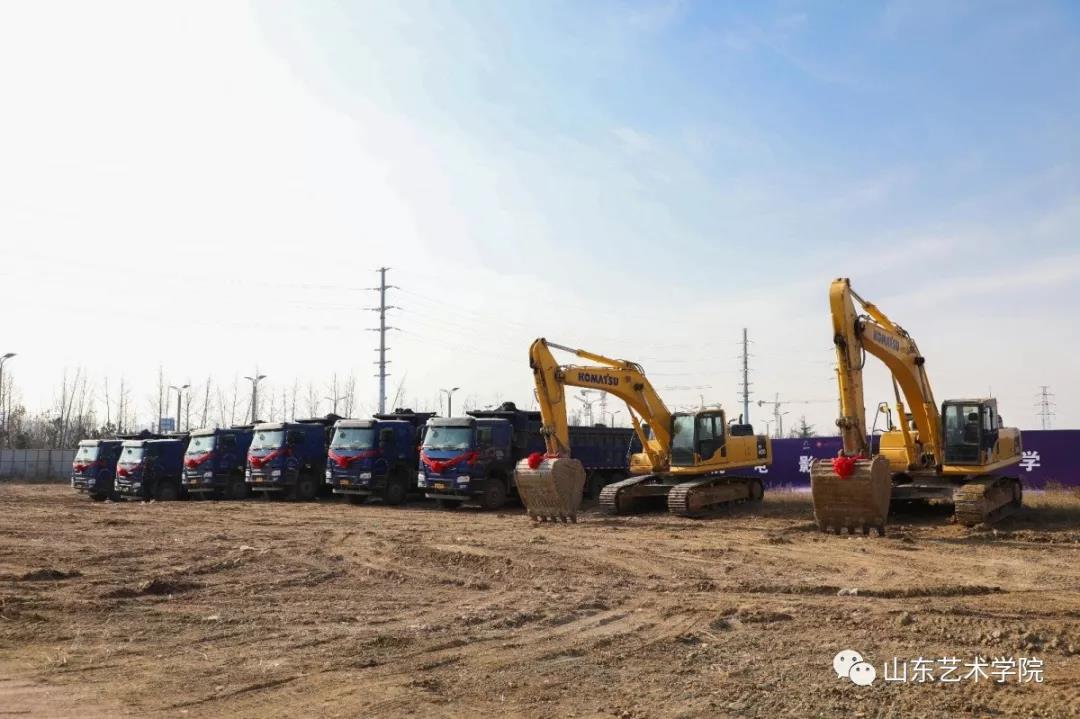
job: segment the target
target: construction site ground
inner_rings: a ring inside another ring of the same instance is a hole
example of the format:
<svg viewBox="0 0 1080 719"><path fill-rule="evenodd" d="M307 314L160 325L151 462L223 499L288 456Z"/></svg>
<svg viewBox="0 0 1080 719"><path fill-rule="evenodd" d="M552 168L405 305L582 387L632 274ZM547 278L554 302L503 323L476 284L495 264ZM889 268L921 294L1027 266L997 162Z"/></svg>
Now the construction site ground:
<svg viewBox="0 0 1080 719"><path fill-rule="evenodd" d="M807 493L770 493L761 507L741 507L709 519L683 519L660 513L614 518L586 510L576 525L533 524L516 508L494 514L468 509L441 511L421 501L404 507L352 506L330 500L309 503L271 502L94 503L63 485L2 483L0 487L0 717L339 717L380 716L667 717L1076 717L1080 711L1080 495L1064 491L1028 495L1025 510L992 529L953 525L945 508L897 518L884 538L823 535L815 529ZM892 659L1040 658L1044 681L885 682L881 667ZM831 670L835 653L854 648L878 668L871 686L858 686Z"/></svg>

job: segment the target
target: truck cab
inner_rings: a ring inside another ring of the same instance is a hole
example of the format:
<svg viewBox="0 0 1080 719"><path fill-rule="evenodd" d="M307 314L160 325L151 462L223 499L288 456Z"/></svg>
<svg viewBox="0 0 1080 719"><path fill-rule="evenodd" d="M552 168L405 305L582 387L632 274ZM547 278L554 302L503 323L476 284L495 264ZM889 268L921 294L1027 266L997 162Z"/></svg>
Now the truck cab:
<svg viewBox="0 0 1080 719"><path fill-rule="evenodd" d="M418 435L422 434L425 423L432 417L432 413L419 413L399 409L392 413L375 415L372 419L341 419L335 423L325 471L325 481L334 494L345 496L350 503L359 504L374 496L380 497L385 504L396 505L404 502L408 494L416 489L415 470L418 459Z"/></svg>
<svg viewBox="0 0 1080 719"><path fill-rule="evenodd" d="M442 507L454 507L469 502L490 510L501 508L513 491L512 481L514 464L531 453L545 450L539 433L540 413L517 410L512 403L505 403L497 410L468 412L465 417L433 418L427 422L417 467L417 483L425 492L425 497L436 499Z"/></svg>
<svg viewBox="0 0 1080 719"><path fill-rule="evenodd" d="M182 483L185 490L194 496L203 497L211 496L237 500L248 498L250 491L245 479L246 456L253 437L253 426L237 426L229 428L206 428L192 431L190 441L185 453Z"/></svg>
<svg viewBox="0 0 1080 719"><path fill-rule="evenodd" d="M167 438L124 440L116 468L115 486L120 498L131 499L171 501L187 498L181 483L184 453L188 442L187 435Z"/></svg>
<svg viewBox="0 0 1080 719"><path fill-rule="evenodd" d="M102 501L114 497L114 482L117 461L121 454L122 439L87 439L80 441L72 464L71 485L74 490L87 494L95 501Z"/></svg>
<svg viewBox="0 0 1080 719"><path fill-rule="evenodd" d="M309 500L315 498L322 484L326 466L328 439L333 424L340 418L335 415L328 415L324 418L313 418L280 423L261 423L254 425L252 441L248 449L245 479L251 490L266 494L275 493L298 499Z"/></svg>

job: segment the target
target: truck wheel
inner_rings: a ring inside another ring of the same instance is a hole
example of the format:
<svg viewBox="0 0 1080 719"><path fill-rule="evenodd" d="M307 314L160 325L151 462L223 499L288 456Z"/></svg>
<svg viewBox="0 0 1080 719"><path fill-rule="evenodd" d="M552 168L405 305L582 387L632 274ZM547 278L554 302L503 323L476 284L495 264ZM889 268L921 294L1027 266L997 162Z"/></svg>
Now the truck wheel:
<svg viewBox="0 0 1080 719"><path fill-rule="evenodd" d="M407 495L407 490L405 482L400 476L391 475L387 479L387 485L383 492L383 503L394 506L402 504L405 500Z"/></svg>
<svg viewBox="0 0 1080 719"><path fill-rule="evenodd" d="M367 502L369 496L365 495L358 495L350 494L345 496L347 503L354 505L361 505Z"/></svg>
<svg viewBox="0 0 1080 719"><path fill-rule="evenodd" d="M180 496L179 490L174 483L168 481L164 481L158 483L154 493L154 498L158 501L177 501Z"/></svg>
<svg viewBox="0 0 1080 719"><path fill-rule="evenodd" d="M296 498L302 500L306 501L314 499L318 490L317 484L312 478L302 476L298 478L295 493Z"/></svg>
<svg viewBox="0 0 1080 719"><path fill-rule="evenodd" d="M250 489L244 478L240 477L231 480L226 488L226 498L232 500L245 500L250 494Z"/></svg>
<svg viewBox="0 0 1080 719"><path fill-rule="evenodd" d="M495 477L487 479L482 505L484 509L491 511L497 510L503 507L506 502L507 496L506 486L502 479Z"/></svg>

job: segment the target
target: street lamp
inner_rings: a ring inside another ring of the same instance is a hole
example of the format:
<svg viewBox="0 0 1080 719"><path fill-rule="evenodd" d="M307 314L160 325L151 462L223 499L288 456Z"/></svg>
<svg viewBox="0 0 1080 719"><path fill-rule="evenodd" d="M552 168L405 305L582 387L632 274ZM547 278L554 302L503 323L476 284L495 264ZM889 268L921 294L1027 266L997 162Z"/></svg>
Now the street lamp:
<svg viewBox="0 0 1080 719"><path fill-rule="evenodd" d="M445 393L447 396L447 417L452 417L452 397L453 393L459 390L459 387L454 387L450 389L440 389L440 393Z"/></svg>
<svg viewBox="0 0 1080 719"><path fill-rule="evenodd" d="M169 386L169 389L177 392L177 400L176 423L174 429L175 431L179 432L181 428L181 404L182 392L190 387L190 384L186 384L181 386Z"/></svg>
<svg viewBox="0 0 1080 719"><path fill-rule="evenodd" d="M249 380L252 384L251 415L251 421L253 425L256 421L257 401L257 388L258 382L266 378L267 375L257 374L253 377L249 376L245 376L244 379Z"/></svg>
<svg viewBox="0 0 1080 719"><path fill-rule="evenodd" d="M6 422L7 416L3 400L4 389L3 380L3 366L6 361L16 355L16 353L8 352L0 357L0 440L6 441Z"/></svg>
<svg viewBox="0 0 1080 719"><path fill-rule="evenodd" d="M611 417L611 422L610 426L615 428L615 415L621 412L621 410L616 410L609 413Z"/></svg>

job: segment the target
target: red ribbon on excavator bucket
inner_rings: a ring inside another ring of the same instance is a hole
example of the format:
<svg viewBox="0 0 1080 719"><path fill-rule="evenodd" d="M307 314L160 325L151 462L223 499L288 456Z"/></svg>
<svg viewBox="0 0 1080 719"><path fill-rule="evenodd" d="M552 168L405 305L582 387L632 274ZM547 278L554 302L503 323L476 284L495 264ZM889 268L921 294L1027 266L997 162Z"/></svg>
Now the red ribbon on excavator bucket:
<svg viewBox="0 0 1080 719"><path fill-rule="evenodd" d="M832 460L833 470L840 479L846 479L854 473L857 460L864 460L868 458L863 455L851 456L839 455Z"/></svg>
<svg viewBox="0 0 1080 719"><path fill-rule="evenodd" d="M541 452L534 452L528 455L527 460L528 465L531 470L536 470L544 460L545 454Z"/></svg>
<svg viewBox="0 0 1080 719"><path fill-rule="evenodd" d="M434 460L428 457L425 453L421 453L421 461L435 473L440 474L446 470L462 462L472 464L478 456L478 452L474 451L467 451L452 458L441 460Z"/></svg>

